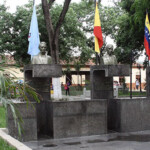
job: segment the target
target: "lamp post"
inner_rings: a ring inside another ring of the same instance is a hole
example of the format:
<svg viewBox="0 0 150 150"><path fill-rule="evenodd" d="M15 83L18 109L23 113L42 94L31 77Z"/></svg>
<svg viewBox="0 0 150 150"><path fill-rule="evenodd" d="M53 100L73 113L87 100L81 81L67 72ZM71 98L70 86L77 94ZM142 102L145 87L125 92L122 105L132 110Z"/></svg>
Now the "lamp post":
<svg viewBox="0 0 150 150"><path fill-rule="evenodd" d="M137 68L139 69L140 79L139 78L140 86L140 94L142 92L141 85L141 65L139 64L137 64Z"/></svg>

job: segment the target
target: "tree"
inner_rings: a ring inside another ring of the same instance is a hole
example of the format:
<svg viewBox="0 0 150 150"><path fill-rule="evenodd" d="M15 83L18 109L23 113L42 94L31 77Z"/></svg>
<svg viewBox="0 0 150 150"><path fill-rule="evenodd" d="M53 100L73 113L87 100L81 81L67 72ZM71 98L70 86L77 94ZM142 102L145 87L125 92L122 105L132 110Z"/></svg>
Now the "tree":
<svg viewBox="0 0 150 150"><path fill-rule="evenodd" d="M80 58L81 63L84 64L91 56L94 52L93 24L94 20L94 5L93 1L88 2L84 0L79 3L74 3L70 4L69 8L64 18L63 23L59 29L59 34L57 31L58 39L56 42L58 45L59 55L60 59L64 61L65 60L67 64L72 61L74 54L78 54ZM6 7L4 6L6 11L1 12L1 17L6 18L5 16L8 14L12 16L7 19L11 22L6 24L9 25L6 30L8 32L11 28L11 32L7 34L8 38L1 37L2 41L9 39L9 44L1 44L4 48L0 48L1 52L8 51L14 56L16 61L21 65L29 63L30 57L27 53L28 45L28 41L27 39L29 31L30 23L32 12L32 7L33 3L30 1L28 4L17 8L16 13L12 14L8 13ZM101 21L102 25L102 29L104 40L105 40L107 36L111 36L113 39L117 35L118 29L117 20L121 13L119 6L111 7L102 7L99 3ZM37 5L37 15L39 27L41 41L45 41L45 42L49 43L48 33L44 22L44 18L42 10L41 5ZM55 30L63 8L61 5L51 5L49 13L50 13L52 25ZM6 22L4 18L0 26L0 31L5 26ZM102 51L105 50L105 43L102 48ZM51 38L56 38L56 35ZM50 52L50 45L48 49Z"/></svg>
<svg viewBox="0 0 150 150"><path fill-rule="evenodd" d="M63 8L58 20L58 22L56 24L55 30L53 24L52 25L52 21L49 10L51 7L54 1L55 0L49 0L49 4L47 1L48 0L42 0L42 4L43 12L46 24L47 34L48 32L49 46L52 58L53 63L56 64L54 63L58 64L59 62L59 47L58 42L59 38L60 28L64 20L66 14L68 10L70 2L72 1L70 0L65 0Z"/></svg>
<svg viewBox="0 0 150 150"><path fill-rule="evenodd" d="M12 21L13 15L11 13L7 12L8 8L4 5L6 4L2 5L0 5L0 31L1 35L0 42L0 53L10 52L13 51L13 46L14 46L12 42L11 42L13 38L12 33L13 19Z"/></svg>
<svg viewBox="0 0 150 150"><path fill-rule="evenodd" d="M79 74L82 66L80 61L79 60L75 60L74 65L75 69L77 73L77 79L78 89L78 91L80 86L79 81Z"/></svg>
<svg viewBox="0 0 150 150"><path fill-rule="evenodd" d="M128 63L131 61L129 61L131 54L131 50L133 51L132 55L133 57L133 61L135 61L137 59L141 52L144 48L144 31L145 23L146 9L149 10L148 8L150 8L150 1L146 0L122 0L119 4L119 5L123 11L122 15L118 18L118 31L115 37L116 42L117 44L117 48L115 51L118 57L120 62Z"/></svg>
<svg viewBox="0 0 150 150"><path fill-rule="evenodd" d="M5 9L6 11L3 11L3 15L1 12L1 17L5 18L3 21L0 26L0 31L2 31L5 26L5 24L9 25L6 29L7 32L10 30L7 30L7 29L11 29L12 32L8 34L9 38L4 38L3 34L0 40L5 41L9 40L10 44L1 44L2 48L0 48L0 53L8 51L9 53L13 55L17 63L20 65L28 64L30 60L30 56L27 54L28 44L28 36L32 11L32 5L31 1L30 3L24 6L18 7L16 13L12 14L9 14L12 16L7 19L6 14L7 14L7 9ZM72 58L73 54L78 52L79 51L80 56L83 58L81 63L83 63L88 60L93 52L91 46L91 40L90 40L86 37L85 32L82 28L82 22L78 20L81 18L77 12L76 14L77 7L80 9L84 8L79 4L75 5L76 4L72 4L66 15L64 19L64 22L60 29L59 42L59 55L61 56L60 60L64 60L68 63L73 60ZM37 12L40 35L40 40L48 43L48 36L47 31L45 26L43 13L41 9L41 5L37 6ZM60 5L55 5L55 6L51 8L52 22L55 28L57 21L62 10L62 6ZM6 23L6 19L10 21L10 23ZM84 18L84 15L82 14L82 18ZM75 6L76 8L74 11Z"/></svg>

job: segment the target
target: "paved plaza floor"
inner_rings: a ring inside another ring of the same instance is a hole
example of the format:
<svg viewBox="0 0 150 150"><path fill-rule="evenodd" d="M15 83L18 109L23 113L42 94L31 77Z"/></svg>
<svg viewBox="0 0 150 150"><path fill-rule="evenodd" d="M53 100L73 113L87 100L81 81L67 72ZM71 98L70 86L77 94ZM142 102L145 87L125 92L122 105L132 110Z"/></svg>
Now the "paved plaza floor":
<svg viewBox="0 0 150 150"><path fill-rule="evenodd" d="M139 131L141 132L123 133L113 133L100 135L94 136L79 137L60 139L42 139L38 141L36 141L24 142L24 144L34 150L150 150L150 131Z"/></svg>

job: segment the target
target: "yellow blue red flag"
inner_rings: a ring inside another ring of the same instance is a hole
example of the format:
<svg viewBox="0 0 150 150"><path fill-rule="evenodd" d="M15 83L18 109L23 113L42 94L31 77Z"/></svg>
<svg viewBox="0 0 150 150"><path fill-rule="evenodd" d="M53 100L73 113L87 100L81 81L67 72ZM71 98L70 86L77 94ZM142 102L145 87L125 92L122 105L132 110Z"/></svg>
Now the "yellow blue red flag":
<svg viewBox="0 0 150 150"><path fill-rule="evenodd" d="M148 17L148 13L146 13L145 27L145 33L144 40L144 44L146 51L147 54L150 61L150 26Z"/></svg>
<svg viewBox="0 0 150 150"><path fill-rule="evenodd" d="M103 39L102 34L101 25L99 13L98 7L96 2L95 14L94 25L94 32L93 30L95 37L95 52L96 52L100 53L100 48L102 47L103 43Z"/></svg>

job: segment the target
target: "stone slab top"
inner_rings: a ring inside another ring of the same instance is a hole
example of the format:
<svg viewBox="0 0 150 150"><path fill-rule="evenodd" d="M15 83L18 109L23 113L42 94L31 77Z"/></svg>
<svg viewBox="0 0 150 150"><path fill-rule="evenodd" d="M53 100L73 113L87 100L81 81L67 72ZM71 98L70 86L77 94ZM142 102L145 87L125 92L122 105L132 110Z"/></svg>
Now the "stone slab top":
<svg viewBox="0 0 150 150"><path fill-rule="evenodd" d="M6 132L6 128L0 128L0 138L2 138L4 140L10 145L18 150L33 150L27 146L14 138L12 136L8 135L7 130Z"/></svg>
<svg viewBox="0 0 150 150"><path fill-rule="evenodd" d="M76 99L74 100L60 100L48 101L46 102L53 103L78 103L85 102L83 103L96 102L101 102L99 101L104 102L102 101L106 102L108 100L106 99L92 99L94 100L88 99Z"/></svg>
<svg viewBox="0 0 150 150"><path fill-rule="evenodd" d="M105 77L121 76L129 76L130 70L130 66L128 65L95 65L90 67L91 72L93 72L99 70L104 70L105 72Z"/></svg>
<svg viewBox="0 0 150 150"><path fill-rule="evenodd" d="M33 65L29 64L31 65L26 65L24 68L24 72L29 71L27 70L32 70L32 77L61 77L62 75L62 66L58 64L35 64Z"/></svg>
<svg viewBox="0 0 150 150"><path fill-rule="evenodd" d="M146 97L132 97L132 99L129 97L120 97L122 98L117 98L111 99L109 100L122 101L132 101L130 102L135 101L144 101L142 100L146 101L149 101L150 99Z"/></svg>

